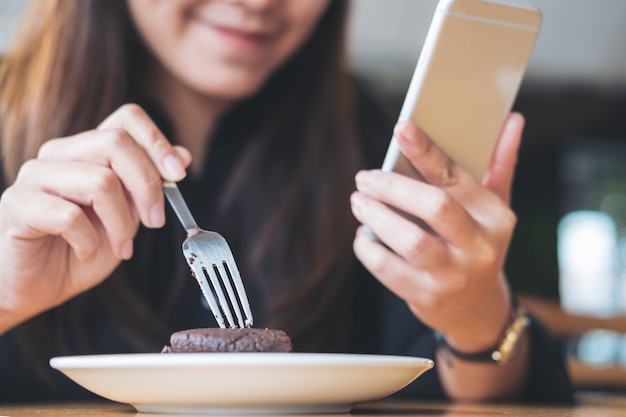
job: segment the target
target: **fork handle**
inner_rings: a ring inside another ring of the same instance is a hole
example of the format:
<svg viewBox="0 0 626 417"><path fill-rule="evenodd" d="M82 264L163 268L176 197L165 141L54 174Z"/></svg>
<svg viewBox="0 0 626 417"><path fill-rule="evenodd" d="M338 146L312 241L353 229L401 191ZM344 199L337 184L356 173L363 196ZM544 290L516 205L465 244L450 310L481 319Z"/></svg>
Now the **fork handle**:
<svg viewBox="0 0 626 417"><path fill-rule="evenodd" d="M188 232L199 229L178 187L175 182L163 181L163 190L169 202L184 228L185 228Z"/></svg>

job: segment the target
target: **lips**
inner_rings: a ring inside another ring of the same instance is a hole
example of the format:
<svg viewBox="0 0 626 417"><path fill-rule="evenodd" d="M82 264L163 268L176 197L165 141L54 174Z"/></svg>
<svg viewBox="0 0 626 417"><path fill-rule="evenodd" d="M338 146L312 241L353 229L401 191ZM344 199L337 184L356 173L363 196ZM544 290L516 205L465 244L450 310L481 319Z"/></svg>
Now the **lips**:
<svg viewBox="0 0 626 417"><path fill-rule="evenodd" d="M238 43L239 44L251 46L260 46L268 43L277 36L278 31L276 30L253 28L252 25L236 25L225 22L219 22L203 16L193 16L192 18L202 25L214 31L227 40Z"/></svg>
<svg viewBox="0 0 626 417"><path fill-rule="evenodd" d="M219 31L228 36L239 37L248 41L255 42L265 42L270 40L274 37L268 33L242 30L241 29L224 26L216 25L212 25L215 30Z"/></svg>

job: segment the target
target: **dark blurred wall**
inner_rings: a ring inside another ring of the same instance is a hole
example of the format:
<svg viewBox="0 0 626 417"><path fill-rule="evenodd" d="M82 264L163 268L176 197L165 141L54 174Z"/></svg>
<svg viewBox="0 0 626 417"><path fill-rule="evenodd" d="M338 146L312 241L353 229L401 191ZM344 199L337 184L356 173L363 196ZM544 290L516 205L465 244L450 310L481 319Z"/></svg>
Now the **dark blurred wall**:
<svg viewBox="0 0 626 417"><path fill-rule="evenodd" d="M592 152L593 146L606 147L607 143L613 143L616 149L626 148L626 87L610 88L551 83L553 84L529 84L522 87L514 108L525 115L526 123L513 190L512 205L518 216L518 222L507 262L507 273L513 287L520 291L558 298L557 227L565 209L565 188L568 173L559 169L564 165L562 159L568 149L579 145L578 141L583 137Z"/></svg>

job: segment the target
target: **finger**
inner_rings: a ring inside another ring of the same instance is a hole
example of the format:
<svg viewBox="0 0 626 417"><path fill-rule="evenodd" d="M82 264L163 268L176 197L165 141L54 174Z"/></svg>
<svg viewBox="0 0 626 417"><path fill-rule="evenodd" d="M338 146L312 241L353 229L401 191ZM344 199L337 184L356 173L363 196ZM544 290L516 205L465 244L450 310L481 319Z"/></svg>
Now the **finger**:
<svg viewBox="0 0 626 417"><path fill-rule="evenodd" d="M484 202L494 202L501 203L501 199L475 179L470 173L459 166L420 129L413 123L409 121L397 124L394 130L401 150L406 157L421 174L427 183L441 188L464 207L474 218L481 217L484 213Z"/></svg>
<svg viewBox="0 0 626 417"><path fill-rule="evenodd" d="M184 178L186 174L185 169L186 165L179 154L165 137L160 130L140 106L133 104L126 104L121 107L104 120L97 128L101 130L116 129L122 129L128 132L133 139L143 147L160 172L160 175L167 180L175 182Z"/></svg>
<svg viewBox="0 0 626 417"><path fill-rule="evenodd" d="M413 122L407 121L396 124L394 131L394 135L398 141L401 150L404 155L420 173L427 182L433 185L444 187L452 187L458 185L463 181L473 180L470 174L463 170L420 129Z"/></svg>
<svg viewBox="0 0 626 417"><path fill-rule="evenodd" d="M492 191L508 204L510 201L510 196L517 159L517 155L520 144L525 121L522 115L518 113L512 113L506 120L496 146L492 160L484 178L484 185Z"/></svg>
<svg viewBox="0 0 626 417"><path fill-rule="evenodd" d="M373 240L364 232L363 227L359 227L353 243L353 249L358 259L362 262L366 269L372 273L379 281L397 295L405 300L409 297L414 297L419 294L424 293L430 293L435 287L432 277L424 271L415 269L398 255L388 250L377 242Z"/></svg>
<svg viewBox="0 0 626 417"><path fill-rule="evenodd" d="M51 140L45 143L40 149L37 159L45 161L78 161L110 168L117 176L129 194L133 205L136 209L143 224L149 227L160 227L165 223L164 208L164 198L162 190L162 180L160 174L144 150L124 129L111 129L86 132L67 138Z"/></svg>
<svg viewBox="0 0 626 417"><path fill-rule="evenodd" d="M382 202L426 223L437 234L447 241L457 246L464 244L468 237L478 232L478 226L470 213L447 192L440 188L407 177L396 173L376 170L358 172L355 178L357 189L371 198ZM379 217L367 219L366 224L374 226L374 222L382 223L378 226L384 229L387 217L380 210L376 213ZM401 224L396 232L406 231L407 224Z"/></svg>
<svg viewBox="0 0 626 417"><path fill-rule="evenodd" d="M189 150L184 147L175 144L174 148L183 162L184 166L186 167L190 165L192 161L192 156Z"/></svg>
<svg viewBox="0 0 626 417"><path fill-rule="evenodd" d="M11 228L13 236L20 239L35 239L46 236L60 236L71 246L78 260L85 262L92 260L96 253L100 240L98 233L83 210L79 206L60 197L27 189L19 189L15 187L9 187L2 196L2 203L8 207L5 213L13 219Z"/></svg>
<svg viewBox="0 0 626 417"><path fill-rule="evenodd" d="M125 191L118 177L111 169L97 165L78 162L67 162L34 160L25 164L20 172L21 178L26 177L33 179L28 185L33 190L40 190L44 193L55 195L75 204L78 208L85 207L91 207L103 227L114 255L122 259L129 259L132 255L132 243L138 224L138 220L134 214Z"/></svg>
<svg viewBox="0 0 626 417"><path fill-rule="evenodd" d="M448 262L448 249L445 243L428 231L428 227L418 220L410 220L394 211L386 205L359 192L354 192L351 197L352 210L356 218L363 224L367 224L381 242L416 268L427 269L432 265L444 264Z"/></svg>

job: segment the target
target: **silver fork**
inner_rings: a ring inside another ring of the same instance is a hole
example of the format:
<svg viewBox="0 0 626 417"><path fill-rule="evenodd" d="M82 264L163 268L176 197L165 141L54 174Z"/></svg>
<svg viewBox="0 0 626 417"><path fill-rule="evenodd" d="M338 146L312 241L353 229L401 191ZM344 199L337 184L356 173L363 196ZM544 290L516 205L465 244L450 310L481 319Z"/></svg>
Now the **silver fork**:
<svg viewBox="0 0 626 417"><path fill-rule="evenodd" d="M226 328L225 317L230 328L241 327L252 327L253 319L249 303L240 274L229 246L224 237L215 232L200 229L196 223L176 184L172 182L164 181L163 186L164 193L187 233L187 237L184 241L182 246L183 254L194 276L197 280L215 318L221 328ZM233 310L237 318L237 324L233 317ZM245 315L245 321L242 316L242 308ZM224 289L228 295L228 301L224 293ZM236 290L236 295L233 287L233 283Z"/></svg>

